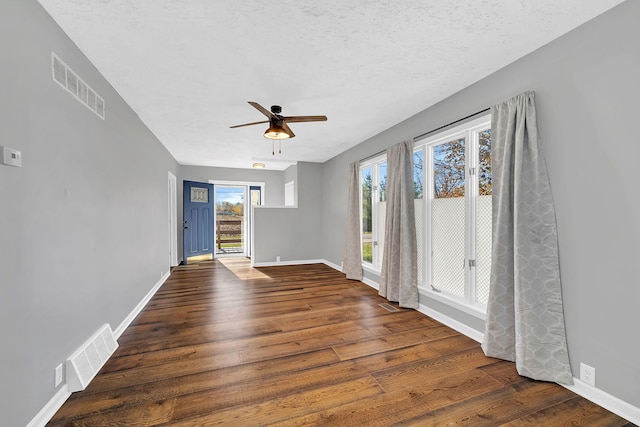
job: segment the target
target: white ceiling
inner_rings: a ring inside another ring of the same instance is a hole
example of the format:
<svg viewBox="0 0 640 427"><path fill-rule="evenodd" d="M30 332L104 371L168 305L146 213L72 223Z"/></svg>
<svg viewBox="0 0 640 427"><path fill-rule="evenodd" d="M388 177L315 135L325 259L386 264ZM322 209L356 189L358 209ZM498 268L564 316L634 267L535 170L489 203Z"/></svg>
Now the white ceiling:
<svg viewBox="0 0 640 427"><path fill-rule="evenodd" d="M181 164L250 168L254 161L266 162L268 168L281 170L297 161L322 162L438 102L609 9L623 0L243 0L38 0ZM282 143L282 154L271 155L271 141L262 137L266 124L229 130L230 125L263 120L263 116L246 102L255 101L268 108L274 103L282 106L284 115L328 115L328 122L290 124L297 136Z"/></svg>

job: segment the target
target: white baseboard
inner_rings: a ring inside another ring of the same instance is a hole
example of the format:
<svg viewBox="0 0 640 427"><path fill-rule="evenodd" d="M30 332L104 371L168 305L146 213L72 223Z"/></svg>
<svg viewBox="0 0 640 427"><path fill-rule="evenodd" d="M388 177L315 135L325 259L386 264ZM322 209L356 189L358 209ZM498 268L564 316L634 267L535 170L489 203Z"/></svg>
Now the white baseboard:
<svg viewBox="0 0 640 427"><path fill-rule="evenodd" d="M418 311L432 318L466 336L480 343L483 341L484 335L483 333L472 328L463 323L443 314L420 303Z"/></svg>
<svg viewBox="0 0 640 427"><path fill-rule="evenodd" d="M634 406L597 388L590 386L578 379L574 377L574 385L558 384L596 404L639 426L640 424L640 408ZM420 303L418 311L440 322L477 342L482 343L485 334L476 330L458 321L428 307ZM379 284L367 278L363 278L362 282L377 290L379 289ZM323 263L341 272L340 266L323 259Z"/></svg>
<svg viewBox="0 0 640 427"><path fill-rule="evenodd" d="M418 311L432 318L466 336L480 343L482 342L484 335L483 333L472 328L452 318L430 308L420 303ZM365 277L362 282L379 291L379 284Z"/></svg>
<svg viewBox="0 0 640 427"><path fill-rule="evenodd" d="M266 262L256 262L254 263L252 259L252 267L262 267L281 266L296 265L309 264L313 264L324 263L324 260L318 259L312 259L310 260L292 260L288 261Z"/></svg>
<svg viewBox="0 0 640 427"><path fill-rule="evenodd" d="M66 384L63 384L61 388L56 393L38 413L27 425L26 427L44 427L53 417L65 402L71 395Z"/></svg>
<svg viewBox="0 0 640 427"><path fill-rule="evenodd" d="M117 340L136 317L144 308L162 285L167 279L170 275L170 270L165 274L160 279L141 301L137 305L130 313L121 323L114 331L114 335Z"/></svg>
<svg viewBox="0 0 640 427"><path fill-rule="evenodd" d="M340 272L342 272L342 270L341 266L338 265L327 260L324 260L324 258L321 262L330 267Z"/></svg>
<svg viewBox="0 0 640 427"><path fill-rule="evenodd" d="M575 385L558 384L602 407L637 425L640 425L640 408L634 406L597 388L591 386L576 378L573 378Z"/></svg>
<svg viewBox="0 0 640 427"><path fill-rule="evenodd" d="M372 280L365 277L363 277L362 282L366 284L376 290L379 290L379 284L376 282Z"/></svg>
<svg viewBox="0 0 640 427"><path fill-rule="evenodd" d="M69 386L65 383L29 423L26 427L36 427L45 426L70 396ZM166 281L171 273L167 271L148 293L138 304L116 329L113 334L116 340L120 337L125 330L155 294L162 284Z"/></svg>
<svg viewBox="0 0 640 427"><path fill-rule="evenodd" d="M588 385L574 377L574 385L559 384L562 386L596 404L618 415L635 424L640 425L640 409L599 389ZM29 423L25 427L44 427L71 395L68 385L64 384ZM420 303L418 311L438 321L468 337L478 342L482 342L484 334L456 320L434 310ZM170 272L167 272L114 331L116 339L120 336L142 310L169 276ZM341 267L326 260L297 260L268 263L255 263L254 267L258 267L322 263L341 272ZM378 283L364 277L362 282L377 290L379 289Z"/></svg>

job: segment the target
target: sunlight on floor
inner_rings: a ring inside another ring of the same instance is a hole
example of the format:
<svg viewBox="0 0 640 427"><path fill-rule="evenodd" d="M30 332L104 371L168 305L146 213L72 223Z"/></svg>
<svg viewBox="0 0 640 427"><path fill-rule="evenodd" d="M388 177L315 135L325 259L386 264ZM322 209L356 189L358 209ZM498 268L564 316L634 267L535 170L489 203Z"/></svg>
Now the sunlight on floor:
<svg viewBox="0 0 640 427"><path fill-rule="evenodd" d="M203 261L212 260L213 258L213 253L208 253L210 254L206 254L197 256L188 257L187 260L186 264L196 264Z"/></svg>
<svg viewBox="0 0 640 427"><path fill-rule="evenodd" d="M246 258L218 258L218 261L223 264L226 268L235 274L238 278L242 280L253 279L269 279L269 276L261 272L257 269L251 267L250 259Z"/></svg>

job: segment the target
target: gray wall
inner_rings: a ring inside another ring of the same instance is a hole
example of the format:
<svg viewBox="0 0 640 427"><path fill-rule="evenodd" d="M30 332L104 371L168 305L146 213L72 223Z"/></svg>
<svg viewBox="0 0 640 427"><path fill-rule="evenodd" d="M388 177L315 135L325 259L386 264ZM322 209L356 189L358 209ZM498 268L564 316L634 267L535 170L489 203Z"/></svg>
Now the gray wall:
<svg viewBox="0 0 640 427"><path fill-rule="evenodd" d="M167 170L178 176L178 210L182 209L182 180L217 180L267 181L267 203L272 206L284 204L284 183L295 175L298 209L256 209L262 237L255 240L276 246L261 248L262 261L312 259L324 258L339 265L343 254L347 175L347 164L529 89L536 91L540 131L556 202L565 310L571 363L576 377L580 361L597 368L597 387L640 408L640 347L634 314L640 295L635 268L640 252L640 229L635 220L640 217L640 201L635 195L635 170L640 148L632 126L638 112L640 61L638 51L640 3L630 1L423 112L321 165L306 162L284 172L178 166L171 156L34 0L1 0L0 5L0 83L0 143L23 151L24 168L0 167L0 219L3 225L0 243L0 333L4 346L0 356L0 412L3 425L24 425L54 396L53 370L106 321L116 328L168 269ZM51 80L50 67L52 49L106 100L106 122L99 119ZM481 331L480 321L423 297L421 302Z"/></svg>
<svg viewBox="0 0 640 427"><path fill-rule="evenodd" d="M323 258L338 264L343 256L344 232L338 227L329 227L333 223L346 224L347 163L364 158L405 139L418 135L528 90L536 91L539 128L557 210L561 268L570 359L574 376L579 377L579 363L583 362L596 368L597 388L640 408L640 338L637 331L637 306L640 301L640 289L636 265L640 256L640 200L637 196L637 163L640 158L640 145L635 131L640 95L640 51L638 47L640 2L628 1L605 14L430 108L378 135L326 163L323 170ZM421 302L481 331L483 323L431 301L423 296Z"/></svg>
<svg viewBox="0 0 640 427"><path fill-rule="evenodd" d="M179 169L178 184L180 195L182 194L182 182L186 180L202 182L208 182L208 180L233 181L258 182L265 182L265 205L270 206L280 206L284 205L284 171L279 171L256 169L242 169L196 166L189 166L181 165ZM183 200L180 196L179 200Z"/></svg>
<svg viewBox="0 0 640 427"><path fill-rule="evenodd" d="M178 253L178 261L183 261L183 181L207 182L211 180L246 182L265 182L263 198L263 202L265 206L284 206L284 171L279 171L256 169L245 169L180 165L177 187L177 199Z"/></svg>
<svg viewBox="0 0 640 427"><path fill-rule="evenodd" d="M277 208L255 208L254 213L254 263L275 262L278 255L282 262L288 261L309 260L321 259L322 223L322 165L315 163L298 162L296 183L297 197L297 207ZM294 171L288 170L287 177L291 180L290 174Z"/></svg>
<svg viewBox="0 0 640 427"><path fill-rule="evenodd" d="M0 248L0 336L3 340L0 355L0 424L7 426L25 426L54 395L54 368L68 357L105 322L116 328L169 269L169 254L167 170L177 175L177 163L35 0L1 0L0 5L0 83L0 144L22 150L24 167L16 168L0 165L0 221L2 228ZM51 54L52 50L102 96L106 103L106 121L101 120L51 79Z"/></svg>

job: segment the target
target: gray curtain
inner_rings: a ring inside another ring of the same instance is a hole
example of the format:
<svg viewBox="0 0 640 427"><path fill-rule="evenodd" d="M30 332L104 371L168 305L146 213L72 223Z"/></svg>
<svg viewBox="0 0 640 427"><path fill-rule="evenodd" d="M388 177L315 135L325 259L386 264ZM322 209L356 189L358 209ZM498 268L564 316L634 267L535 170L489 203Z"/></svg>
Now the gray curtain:
<svg viewBox="0 0 640 427"><path fill-rule="evenodd" d="M413 141L408 141L395 145L387 150L387 184L386 195L387 199L384 246L379 294L391 301L398 302L401 307L418 309L417 266L417 249L415 219L413 171Z"/></svg>
<svg viewBox="0 0 640 427"><path fill-rule="evenodd" d="M533 379L572 384L573 379L569 362L565 332L559 266L557 233L554 205L545 163L539 144L533 91L528 92L492 107L492 184L493 198L492 265L483 350L487 356L514 361L519 374Z"/></svg>
<svg viewBox="0 0 640 427"><path fill-rule="evenodd" d="M349 181L348 194L347 217L347 224L345 246L345 250L343 262L343 271L348 279L358 280L362 280L363 276L362 272L361 239L360 235L361 227L360 217L359 176L359 162L354 162L349 165Z"/></svg>

